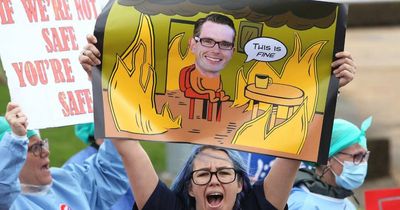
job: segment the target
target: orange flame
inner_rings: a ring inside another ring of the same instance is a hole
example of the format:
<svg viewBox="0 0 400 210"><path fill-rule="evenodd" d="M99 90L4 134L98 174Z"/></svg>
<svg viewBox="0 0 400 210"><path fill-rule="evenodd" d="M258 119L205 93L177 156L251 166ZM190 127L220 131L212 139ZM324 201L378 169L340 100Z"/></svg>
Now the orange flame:
<svg viewBox="0 0 400 210"><path fill-rule="evenodd" d="M171 40L171 41L169 45L168 56L168 60L171 62L168 62L168 67L167 73L168 71L167 84L167 90L175 90L179 89L179 84L178 80L180 71L183 67L188 66L194 63L195 61L195 56L187 50L186 53L182 53L179 46L182 45L182 41L184 34L182 33L177 35Z"/></svg>
<svg viewBox="0 0 400 210"><path fill-rule="evenodd" d="M153 29L150 18L145 15L141 15L139 28L135 39L122 56L116 56L117 60L114 68L112 72L108 86L108 96L113 118L118 130L141 134L157 134L165 132L171 128L179 128L181 123L181 115L174 119L168 104L164 104L160 114L157 112L155 104L155 82L154 59L154 36Z"/></svg>

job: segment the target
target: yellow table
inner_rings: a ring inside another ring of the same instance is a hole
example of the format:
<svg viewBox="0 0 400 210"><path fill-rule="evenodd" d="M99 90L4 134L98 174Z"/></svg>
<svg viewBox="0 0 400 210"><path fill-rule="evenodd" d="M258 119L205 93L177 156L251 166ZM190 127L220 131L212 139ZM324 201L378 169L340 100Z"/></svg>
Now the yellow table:
<svg viewBox="0 0 400 210"><path fill-rule="evenodd" d="M269 84L267 88L257 88L254 83L253 83L246 86L245 91L245 97L246 97L254 101L253 105L252 118L253 119L257 117L259 102L270 104L272 105L272 109L271 118L269 123L268 130L269 130L275 126L276 117L278 108L278 106L287 106L288 108L287 119L293 114L294 107L301 105L304 99L304 91L294 86L283 84L275 83Z"/></svg>

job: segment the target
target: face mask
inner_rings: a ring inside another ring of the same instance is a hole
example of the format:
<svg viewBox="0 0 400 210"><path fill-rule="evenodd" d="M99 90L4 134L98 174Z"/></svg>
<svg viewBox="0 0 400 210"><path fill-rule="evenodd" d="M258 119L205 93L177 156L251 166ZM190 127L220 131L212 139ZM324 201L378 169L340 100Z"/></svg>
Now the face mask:
<svg viewBox="0 0 400 210"><path fill-rule="evenodd" d="M335 176L336 184L346 189L351 190L355 189L361 186L363 183L366 176L367 172L368 165L367 162L362 162L356 166L353 162L349 161L344 161L344 163L343 163L335 157L334 157L343 167L343 169L341 175L339 176L334 172L331 169L332 172Z"/></svg>
<svg viewBox="0 0 400 210"><path fill-rule="evenodd" d="M51 183L47 185L35 185L25 184L21 183L21 188L22 194L29 195L46 195L47 193L50 189L52 185L52 183Z"/></svg>

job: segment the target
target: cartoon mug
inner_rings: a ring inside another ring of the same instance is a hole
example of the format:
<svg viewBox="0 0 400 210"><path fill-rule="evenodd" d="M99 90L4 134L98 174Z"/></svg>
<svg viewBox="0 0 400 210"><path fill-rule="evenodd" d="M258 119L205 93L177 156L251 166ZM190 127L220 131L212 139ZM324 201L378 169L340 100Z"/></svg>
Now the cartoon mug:
<svg viewBox="0 0 400 210"><path fill-rule="evenodd" d="M257 88L261 88L265 89L268 88L269 85L273 83L273 82L272 78L268 75L264 74L256 74L255 77L255 87Z"/></svg>

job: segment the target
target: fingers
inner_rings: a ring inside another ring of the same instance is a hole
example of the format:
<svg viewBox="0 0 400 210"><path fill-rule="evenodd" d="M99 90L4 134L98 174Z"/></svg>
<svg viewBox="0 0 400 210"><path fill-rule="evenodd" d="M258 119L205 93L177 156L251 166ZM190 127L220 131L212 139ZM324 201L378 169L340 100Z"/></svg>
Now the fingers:
<svg viewBox="0 0 400 210"><path fill-rule="evenodd" d="M86 38L88 43L95 44L97 43L97 38L92 34L87 34Z"/></svg>
<svg viewBox="0 0 400 210"><path fill-rule="evenodd" d="M95 36L89 33L86 37L88 43L84 48L79 56L79 61L84 70L86 71L88 75L91 81L92 69L93 66L101 64L100 58L101 54L99 50L97 49L95 45L97 42L97 40Z"/></svg>
<svg viewBox="0 0 400 210"><path fill-rule="evenodd" d="M83 50L84 55L89 56L92 60L96 60L96 58L99 62L96 64L100 64L100 60L99 59L101 54L100 53L100 52L94 44L88 43L90 44L87 44L84 48L83 46L84 52Z"/></svg>
<svg viewBox="0 0 400 210"><path fill-rule="evenodd" d="M354 74L349 71L345 70L343 71L341 71L338 73L334 75L339 79L339 87L342 87L346 85L354 79Z"/></svg>
<svg viewBox="0 0 400 210"><path fill-rule="evenodd" d="M17 104L10 102L7 106L7 111L5 115L5 117L9 124L14 134L18 135L19 136L25 136L27 132L27 124L28 126L27 120L27 116L23 113L21 109Z"/></svg>
<svg viewBox="0 0 400 210"><path fill-rule="evenodd" d="M90 44L89 44L85 46L83 51L82 52L82 56L88 57L95 65L99 65L101 62L99 58L100 58L100 52L94 45Z"/></svg>
<svg viewBox="0 0 400 210"><path fill-rule="evenodd" d="M11 111L17 107L18 107L18 104L11 102L10 101L7 105L6 112L7 112Z"/></svg>
<svg viewBox="0 0 400 210"><path fill-rule="evenodd" d="M347 51L341 51L343 52L339 52L335 54L336 59L337 58L341 58L346 57L352 60L353 60L351 53Z"/></svg>
<svg viewBox="0 0 400 210"><path fill-rule="evenodd" d="M334 68L337 68L344 64L348 65L348 70L351 70L354 74L356 70L356 66L353 60L346 57L342 58L341 58L333 62L331 66Z"/></svg>
<svg viewBox="0 0 400 210"><path fill-rule="evenodd" d="M95 45L97 42L97 38L92 34L88 34L86 38L87 38L87 40L88 44L83 48L86 50L92 51L90 53L98 58L99 58L101 54L100 55L100 51L95 47ZM87 53L89 53L88 51ZM86 55L86 52L85 53Z"/></svg>
<svg viewBox="0 0 400 210"><path fill-rule="evenodd" d="M344 52L340 52L335 55L338 59L332 63L333 73L339 80L339 87L342 87L346 85L355 78L354 77L354 76L357 70L355 63L350 53L346 51L342 51Z"/></svg>
<svg viewBox="0 0 400 210"><path fill-rule="evenodd" d="M80 64L83 66L84 65L89 65L91 67L97 65L101 63L99 59L89 50L83 50L80 56L79 57Z"/></svg>
<svg viewBox="0 0 400 210"><path fill-rule="evenodd" d="M355 69L351 70L352 68L352 67L346 64L343 64L333 71L334 75L339 79L339 87L342 87L348 84L348 83L354 79L355 71Z"/></svg>
<svg viewBox="0 0 400 210"><path fill-rule="evenodd" d="M342 64L335 69L333 71L334 74L336 75L343 71L347 71L353 75L356 73L356 68L353 66L347 63L344 63Z"/></svg>

